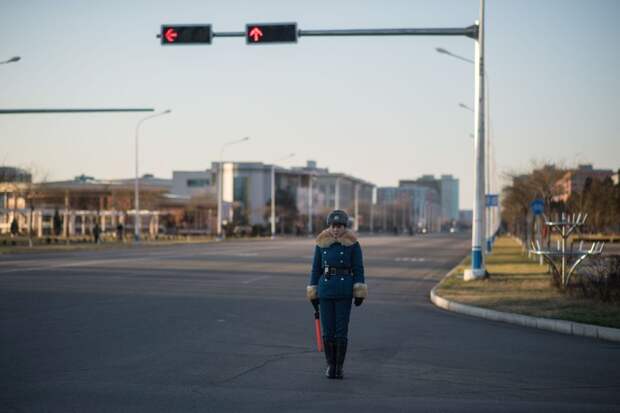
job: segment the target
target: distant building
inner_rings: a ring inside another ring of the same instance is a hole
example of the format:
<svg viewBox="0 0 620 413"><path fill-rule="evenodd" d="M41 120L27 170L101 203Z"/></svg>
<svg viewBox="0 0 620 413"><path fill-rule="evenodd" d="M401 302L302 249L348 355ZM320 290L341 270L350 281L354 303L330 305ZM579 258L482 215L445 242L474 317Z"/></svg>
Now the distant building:
<svg viewBox="0 0 620 413"><path fill-rule="evenodd" d="M19 182L24 183L29 183L32 181L32 177L30 173L24 169L13 167L0 167L0 183L15 183Z"/></svg>
<svg viewBox="0 0 620 413"><path fill-rule="evenodd" d="M440 183L441 189L441 201L442 217L444 221L457 221L459 218L459 180L450 175L441 175Z"/></svg>
<svg viewBox="0 0 620 413"><path fill-rule="evenodd" d="M173 171L172 184L171 193L176 196L189 198L193 196L205 195L205 194L213 192L216 190L216 184L213 180L213 173L208 170L203 171Z"/></svg>
<svg viewBox="0 0 620 413"><path fill-rule="evenodd" d="M25 211L26 205L26 198L32 187L32 177L30 173L20 168L12 167L0 167L0 233L9 233L12 221L16 220L20 229L26 228L28 218ZM24 210L24 214L19 212Z"/></svg>
<svg viewBox="0 0 620 413"><path fill-rule="evenodd" d="M427 204L426 210L431 212L427 212L425 216L432 216L432 221L439 220L441 226L447 226L459 219L459 180L450 175L441 175L440 179L436 179L433 175L423 175L415 180L399 180L399 188L425 188L430 192L423 195L419 194L417 203L420 204L421 195ZM439 213L432 209L439 205ZM431 204L433 208L429 209ZM432 226L436 225L433 222Z"/></svg>
<svg viewBox="0 0 620 413"><path fill-rule="evenodd" d="M391 233L436 232L441 230L441 218L440 195L435 185L420 185L410 180L401 180L398 187L378 187L377 192L377 222L376 227L381 231Z"/></svg>
<svg viewBox="0 0 620 413"><path fill-rule="evenodd" d="M223 184L222 193L223 201L231 206L224 211L224 220L235 225L266 226L270 225L271 207L271 172L273 166L275 174L276 214L277 231L283 233L315 232L323 228L326 215L333 209L342 209L348 212L353 220L353 228L359 230L371 230L371 221L374 185L355 177L340 173L330 173L327 168L318 168L315 161L309 161L305 167L296 167L288 169L259 162L227 162L222 165L222 176ZM217 177L219 163L213 162L211 169L213 180Z"/></svg>
<svg viewBox="0 0 620 413"><path fill-rule="evenodd" d="M53 217L58 213L62 220L61 236L90 235L93 226L98 222L102 231L114 232L119 223L132 228L136 214L134 208L134 179L120 180L100 180L82 174L71 180L34 183L19 183L23 186L13 193L13 198L0 209L0 232L8 232L7 224L16 219L21 232L31 228L37 236L52 235ZM171 181L158 179L148 175L140 179L140 214L142 230L154 236L159 232L160 202L171 186ZM23 197L27 194L28 202L15 202L18 193Z"/></svg>
<svg viewBox="0 0 620 413"><path fill-rule="evenodd" d="M579 165L577 169L569 170L565 174L557 183L557 186L561 189L562 194L554 198L555 201L561 201L565 202L570 198L573 193L581 193L588 178L597 179L601 181L614 176L614 171L610 169L594 169L591 164L586 164L582 165Z"/></svg>

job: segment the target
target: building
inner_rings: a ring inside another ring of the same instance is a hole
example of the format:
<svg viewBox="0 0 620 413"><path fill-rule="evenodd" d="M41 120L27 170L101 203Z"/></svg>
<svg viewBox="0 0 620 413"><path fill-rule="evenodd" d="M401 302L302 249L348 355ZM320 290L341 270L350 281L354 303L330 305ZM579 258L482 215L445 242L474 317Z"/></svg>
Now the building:
<svg viewBox="0 0 620 413"><path fill-rule="evenodd" d="M439 193L432 187L418 185L410 181L400 181L398 187L380 187L377 191L377 222L376 226L381 232L394 233L435 232L441 230L441 210L439 200Z"/></svg>
<svg viewBox="0 0 620 413"><path fill-rule="evenodd" d="M438 216L442 227L450 226L459 219L459 180L450 175L442 175L438 180L432 175L423 175L415 180L399 180L399 187L404 188L425 188L433 193L423 195L424 198L433 198L433 201L427 200L424 202L435 202L434 197L437 196L440 210L440 213L433 213L433 217Z"/></svg>
<svg viewBox="0 0 620 413"><path fill-rule="evenodd" d="M441 203L442 219L445 221L457 222L459 218L459 180L450 175L441 175L440 182Z"/></svg>
<svg viewBox="0 0 620 413"><path fill-rule="evenodd" d="M198 196L205 195L216 191L216 185L212 182L213 176L212 172L208 170L203 171L173 171L171 193L176 196L190 198L193 196Z"/></svg>
<svg viewBox="0 0 620 413"><path fill-rule="evenodd" d="M32 177L30 173L23 169L12 167L0 167L0 234L9 232L13 220L16 220L19 229L27 228L28 218L26 207L27 198L32 194Z"/></svg>
<svg viewBox="0 0 620 413"><path fill-rule="evenodd" d="M81 175L71 180L36 183L21 182L12 195L13 201L7 203L6 208L0 209L0 232L5 233L10 232L7 224L16 219L18 224L19 232L27 232L30 228L37 236L56 235L65 237L90 235L95 224L98 223L103 232L115 232L118 224L122 224L126 230L133 229L136 215L134 207L135 180L98 180L92 177ZM160 202L171 186L170 180L161 180L148 175L140 179L140 217L142 230L155 237L159 232L159 219L162 214L159 210ZM54 218L61 224L58 228L54 228ZM21 192L22 202L14 202Z"/></svg>
<svg viewBox="0 0 620 413"><path fill-rule="evenodd" d="M352 220L352 228L356 231L373 231L374 221L375 188L374 184L347 174L330 172L328 168L318 168L315 161L308 161L306 167L293 167L292 170L309 174L311 178L313 222L312 228L316 230L325 227L325 217L334 209L345 210Z"/></svg>
<svg viewBox="0 0 620 413"><path fill-rule="evenodd" d="M565 202L570 198L573 193L581 193L588 178L595 179L602 181L608 178L613 179L614 171L610 169L594 169L591 164L586 164L582 165L578 165L578 168L567 171L563 177L557 182L557 186L561 195L554 197L555 202L560 201Z"/></svg>
<svg viewBox="0 0 620 413"><path fill-rule="evenodd" d="M332 209L343 209L353 218L353 229L364 231L371 230L372 224L371 220L373 204L374 185L363 180L341 173L330 173L327 168L318 168L315 162L309 161L305 167L296 167L288 169L260 162L227 162L222 164L222 174L223 224L234 227L249 226L260 232L265 232L270 227L271 207L271 175L273 170L275 183L276 211L276 231L280 233L313 233L323 228L325 218ZM211 168L211 179L217 186L217 178L219 163L213 162Z"/></svg>

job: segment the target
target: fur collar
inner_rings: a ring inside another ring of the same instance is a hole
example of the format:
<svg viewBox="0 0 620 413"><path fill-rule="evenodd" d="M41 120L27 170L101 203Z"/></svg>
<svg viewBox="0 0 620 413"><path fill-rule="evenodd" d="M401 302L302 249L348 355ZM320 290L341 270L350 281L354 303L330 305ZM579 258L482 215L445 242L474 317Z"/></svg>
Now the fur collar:
<svg viewBox="0 0 620 413"><path fill-rule="evenodd" d="M324 229L318 236L316 240L316 244L322 248L327 248L336 242L340 242L343 246L348 247L352 246L357 242L357 238L355 234L350 230L346 230L340 238L335 238L329 229Z"/></svg>

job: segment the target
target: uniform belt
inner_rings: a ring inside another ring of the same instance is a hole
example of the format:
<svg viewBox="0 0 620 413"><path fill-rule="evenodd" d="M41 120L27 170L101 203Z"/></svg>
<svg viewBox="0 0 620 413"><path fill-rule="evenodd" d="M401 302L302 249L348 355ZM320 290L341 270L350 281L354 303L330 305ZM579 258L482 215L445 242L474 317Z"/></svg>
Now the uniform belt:
<svg viewBox="0 0 620 413"><path fill-rule="evenodd" d="M328 276L345 275L352 275L352 271L350 267L325 267L324 274L324 275Z"/></svg>

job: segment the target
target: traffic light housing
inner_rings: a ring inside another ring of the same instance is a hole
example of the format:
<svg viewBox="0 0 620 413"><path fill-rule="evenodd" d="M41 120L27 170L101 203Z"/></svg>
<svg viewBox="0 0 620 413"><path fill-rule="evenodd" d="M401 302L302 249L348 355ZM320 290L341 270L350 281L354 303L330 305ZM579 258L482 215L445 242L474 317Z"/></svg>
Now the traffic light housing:
<svg viewBox="0 0 620 413"><path fill-rule="evenodd" d="M162 25L160 35L162 45L176 45L183 44L181 45L194 44L211 44L212 40L212 34L211 25Z"/></svg>
<svg viewBox="0 0 620 413"><path fill-rule="evenodd" d="M256 23L254 24L247 24L245 33L246 37L246 44L251 45L273 43L296 43L298 35L297 27L297 23Z"/></svg>

